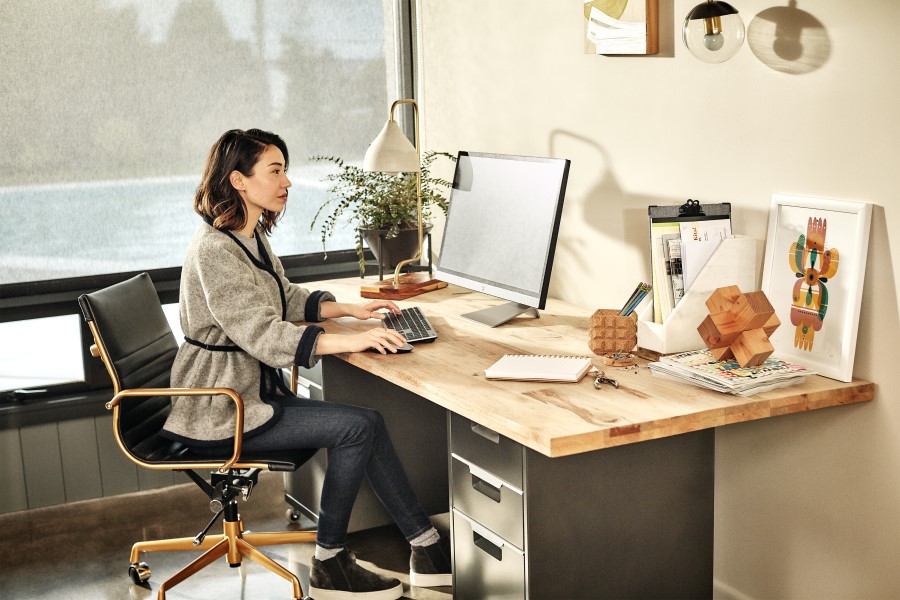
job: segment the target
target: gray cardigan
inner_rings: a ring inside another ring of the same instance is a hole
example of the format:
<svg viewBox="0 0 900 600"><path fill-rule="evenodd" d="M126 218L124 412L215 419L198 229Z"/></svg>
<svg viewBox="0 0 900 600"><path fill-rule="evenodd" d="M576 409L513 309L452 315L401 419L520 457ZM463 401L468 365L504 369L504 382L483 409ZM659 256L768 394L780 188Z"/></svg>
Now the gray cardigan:
<svg viewBox="0 0 900 600"><path fill-rule="evenodd" d="M311 292L287 280L280 262L273 252L265 235L258 229L256 235L262 262L254 258L232 233L215 229L206 221L198 227L189 245L180 281L180 319L186 342L179 348L172 371L172 387L228 387L238 392L244 402L244 428L245 438L263 430L280 416L279 398L289 395L279 369L296 364L306 367L314 366L316 341L323 328L315 325L293 325L296 321L310 322L321 321L319 303L336 298L328 292ZM177 440L199 442L203 445L230 443L234 435L234 403L226 396L173 397L172 410L163 429L169 437Z"/></svg>

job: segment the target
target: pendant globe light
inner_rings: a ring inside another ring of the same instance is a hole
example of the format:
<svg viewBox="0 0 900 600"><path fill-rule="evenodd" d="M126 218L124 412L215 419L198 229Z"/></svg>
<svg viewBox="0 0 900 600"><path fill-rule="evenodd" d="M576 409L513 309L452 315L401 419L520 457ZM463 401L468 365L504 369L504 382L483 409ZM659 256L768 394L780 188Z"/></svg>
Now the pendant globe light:
<svg viewBox="0 0 900 600"><path fill-rule="evenodd" d="M696 6L689 12L685 20L683 30L683 40L690 53L700 60L709 63L718 63L726 61L735 55L742 45L745 35L744 24L736 9L726 2L715 0L709 0Z"/></svg>

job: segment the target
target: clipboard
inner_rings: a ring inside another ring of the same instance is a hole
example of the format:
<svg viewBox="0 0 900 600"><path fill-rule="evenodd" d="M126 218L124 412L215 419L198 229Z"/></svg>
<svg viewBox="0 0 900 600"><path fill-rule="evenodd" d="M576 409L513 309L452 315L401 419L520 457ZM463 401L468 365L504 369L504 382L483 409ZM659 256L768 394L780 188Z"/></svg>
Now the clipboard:
<svg viewBox="0 0 900 600"><path fill-rule="evenodd" d="M684 282L684 266L682 250L682 226L686 223L702 221L726 221L720 229L731 234L731 206L730 202L703 204L696 200L690 199L681 205L652 205L648 207L653 295L653 322L663 323L687 291L687 287ZM692 263L690 273L698 271Z"/></svg>

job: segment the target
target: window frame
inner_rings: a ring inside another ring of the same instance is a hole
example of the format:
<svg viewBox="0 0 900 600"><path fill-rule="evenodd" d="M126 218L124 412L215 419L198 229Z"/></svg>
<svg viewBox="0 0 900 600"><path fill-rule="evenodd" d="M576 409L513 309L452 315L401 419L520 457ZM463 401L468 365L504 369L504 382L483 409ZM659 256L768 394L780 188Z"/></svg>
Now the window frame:
<svg viewBox="0 0 900 600"><path fill-rule="evenodd" d="M81 316L77 300L80 295L118 283L143 272L148 272L163 304L178 303L181 266L156 269L148 269L0 285L0 323L76 314ZM24 388L25 394L17 390L0 392L0 429L105 413L103 403L96 400L107 396L112 384L100 361L90 355L90 347L93 342L90 331L83 318L79 318L81 333L81 353L84 370L84 381ZM417 89L416 30L416 0L386 0L385 5L392 4L393 11L386 18L393 17L397 85L395 91L398 97L414 98ZM359 263L355 248L279 257L290 281L301 284L310 281L359 276ZM374 255L366 249L367 275L376 272ZM401 119L401 126L409 137L413 135L412 119Z"/></svg>

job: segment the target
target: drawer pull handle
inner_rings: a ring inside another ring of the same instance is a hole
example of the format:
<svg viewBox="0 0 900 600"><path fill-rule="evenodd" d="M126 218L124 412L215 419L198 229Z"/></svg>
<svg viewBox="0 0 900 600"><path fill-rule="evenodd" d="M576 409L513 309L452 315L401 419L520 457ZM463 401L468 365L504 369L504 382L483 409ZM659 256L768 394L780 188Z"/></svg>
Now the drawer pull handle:
<svg viewBox="0 0 900 600"><path fill-rule="evenodd" d="M475 433L484 438L498 445L500 441L500 435L492 430L474 422L471 422L471 430Z"/></svg>
<svg viewBox="0 0 900 600"><path fill-rule="evenodd" d="M487 538L474 531L473 528L473 541L474 545L498 561L502 561L503 558L502 553L502 547L499 547L490 542Z"/></svg>
<svg viewBox="0 0 900 600"><path fill-rule="evenodd" d="M498 560L502 560L503 549L520 557L524 557L524 552L491 531L460 511L455 508L452 511L455 519L457 517L467 522L472 531L473 535L473 541L475 545Z"/></svg>
<svg viewBox="0 0 900 600"><path fill-rule="evenodd" d="M467 465L472 476L481 480L493 487L498 489L504 485L503 481L485 470L473 464L466 462Z"/></svg>
<svg viewBox="0 0 900 600"><path fill-rule="evenodd" d="M478 489L475 485L475 478L482 480L486 484L498 490L505 487L512 492L522 496L523 491L469 461L455 453L451 453L451 457L467 467L473 479L473 488Z"/></svg>
<svg viewBox="0 0 900 600"><path fill-rule="evenodd" d="M473 489L497 503L501 503L501 491L499 487L495 487L484 480L478 477L473 473L471 476Z"/></svg>

